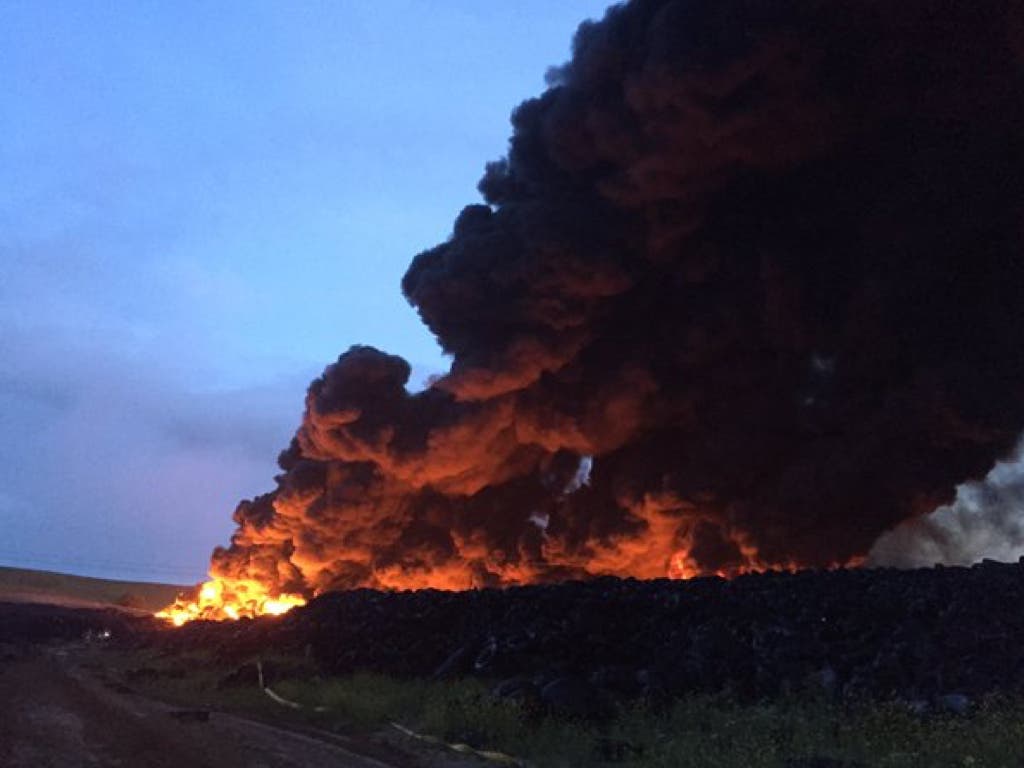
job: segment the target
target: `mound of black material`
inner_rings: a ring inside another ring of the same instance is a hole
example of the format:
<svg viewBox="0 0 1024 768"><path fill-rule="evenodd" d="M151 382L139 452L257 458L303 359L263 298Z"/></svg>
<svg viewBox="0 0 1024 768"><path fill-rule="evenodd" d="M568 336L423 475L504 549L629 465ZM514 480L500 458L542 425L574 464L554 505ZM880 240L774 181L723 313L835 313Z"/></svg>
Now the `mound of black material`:
<svg viewBox="0 0 1024 768"><path fill-rule="evenodd" d="M65 642L81 640L88 635L102 635L108 632L121 638L134 637L135 628L141 629L150 624L150 620L130 615L114 609L97 609L45 604L0 602L0 644L31 645L53 642Z"/></svg>
<svg viewBox="0 0 1024 768"><path fill-rule="evenodd" d="M810 687L840 697L872 697L935 700L952 693L974 696L988 692L1024 691L1024 565L986 562L971 568L941 568L906 571L882 569L747 575L730 581L714 578L645 581L609 579L497 590L387 593L365 590L327 594L279 619L218 623L201 622L154 635L154 641L183 649L200 643L230 658L266 651L297 651L310 655L325 672L338 674L366 670L409 676L475 675L503 681L497 691L514 696L526 690L556 694L668 697L693 692L730 691L742 697L767 697Z"/></svg>

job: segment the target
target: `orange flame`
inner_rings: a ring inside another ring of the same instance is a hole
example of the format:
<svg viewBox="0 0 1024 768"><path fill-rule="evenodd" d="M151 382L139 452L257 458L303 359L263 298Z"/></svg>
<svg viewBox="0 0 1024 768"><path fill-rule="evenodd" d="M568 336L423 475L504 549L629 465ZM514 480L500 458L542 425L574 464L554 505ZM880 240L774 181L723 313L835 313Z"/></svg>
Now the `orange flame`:
<svg viewBox="0 0 1024 768"><path fill-rule="evenodd" d="M156 613L156 617L164 619L178 627L191 620L235 620L245 617L255 617L265 615L281 615L295 607L304 605L307 600L298 594L283 593L273 596L262 583L254 580L214 578L201 585L194 600L180 597L171 605Z"/></svg>
<svg viewBox="0 0 1024 768"><path fill-rule="evenodd" d="M154 615L179 627L192 620L233 620L268 615L281 615L295 607L305 605L306 599L298 594L281 592L274 596L269 587L257 579L245 578L214 577L200 586L194 599L180 597L171 605ZM691 543L685 540L675 542L683 548L675 549L659 569L656 559L650 558L650 550L642 547L636 552L620 553L620 560L604 563L609 568L601 570L607 573L634 572L636 568L624 567L622 559L644 554L652 566L641 578L650 578L664 575L671 579L683 580L703 576L717 576L730 579L745 573L771 571L795 572L801 568L800 563L766 563L760 559L756 548L740 536L735 536L734 540L741 555L741 561L719 570L704 569L691 554ZM415 589L430 588L457 591L474 587L463 569L455 568L450 572L443 568L432 568L414 575L382 572L377 588L390 589ZM505 583L523 584L538 581L538 575L526 569ZM833 563L828 569L855 567L861 564L863 558L856 558L844 563Z"/></svg>

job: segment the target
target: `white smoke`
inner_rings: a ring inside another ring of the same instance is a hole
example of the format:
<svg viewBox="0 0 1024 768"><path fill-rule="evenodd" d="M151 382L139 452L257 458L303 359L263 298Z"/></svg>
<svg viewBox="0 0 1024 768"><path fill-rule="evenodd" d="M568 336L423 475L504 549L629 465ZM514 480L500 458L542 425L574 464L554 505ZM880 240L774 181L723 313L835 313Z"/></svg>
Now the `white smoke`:
<svg viewBox="0 0 1024 768"><path fill-rule="evenodd" d="M986 558L1001 561L1013 561L1024 555L1024 440L1011 457L997 464L983 481L963 484L959 488L953 505L941 507L925 517L911 520L882 535L872 548L868 560L869 565L907 568L929 566L939 563L950 565L968 565Z"/></svg>
<svg viewBox="0 0 1024 768"><path fill-rule="evenodd" d="M566 495L574 493L582 487L589 484L591 474L593 466L593 456L582 456L579 462L576 472L562 492Z"/></svg>

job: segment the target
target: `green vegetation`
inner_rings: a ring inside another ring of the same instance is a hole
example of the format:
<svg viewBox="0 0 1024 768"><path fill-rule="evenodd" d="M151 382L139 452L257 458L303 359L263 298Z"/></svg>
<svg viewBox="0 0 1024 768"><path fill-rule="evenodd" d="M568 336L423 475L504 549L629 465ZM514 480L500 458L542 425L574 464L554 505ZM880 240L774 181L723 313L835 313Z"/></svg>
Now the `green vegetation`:
<svg viewBox="0 0 1024 768"><path fill-rule="evenodd" d="M968 718L945 715L920 716L897 704L842 707L802 698L769 704L742 705L721 697L695 696L677 703L670 710L656 713L641 705L623 707L610 722L599 725L553 717L533 717L519 705L494 699L484 686L474 681L451 683L406 682L378 676L358 675L351 678L313 683L294 682L280 687L286 695L328 708L335 715L368 724L397 718L423 732L513 754L537 766L592 766L607 763L649 768L715 767L720 768L787 768L799 766L864 766L894 768L1014 767L1024 765L1024 703L989 700Z"/></svg>
<svg viewBox="0 0 1024 768"><path fill-rule="evenodd" d="M325 707L328 715L367 727L398 722L419 733L432 735L449 744L463 743L479 749L495 750L519 757L539 766L593 766L596 740L600 738L598 729L569 720L532 714L522 706L494 698L486 685L476 680L441 682L418 680L401 680L381 675L359 674L348 678L319 681L289 681L274 687L284 696L302 702L310 708Z"/></svg>
<svg viewBox="0 0 1024 768"><path fill-rule="evenodd" d="M841 706L807 694L773 703L742 704L723 696L693 696L659 712L640 705L624 706L605 723L587 722L543 713L538 707L492 697L489 686L477 680L444 682L401 680L379 675L364 674L325 680L303 670L302 662L278 660L278 669L291 668L291 675L272 684L275 692L307 707L302 713L284 708L262 695L250 677L198 657L187 659L151 656L131 662L150 672L128 671L128 679L141 680L149 690L177 700L271 715L276 719L297 717L326 729L365 733L388 727L392 721L450 743L465 743L479 749L501 751L537 768L625 766L633 768L1015 768L1024 765L1024 701L992 698L979 703L969 715L919 715L896 703Z"/></svg>
<svg viewBox="0 0 1024 768"><path fill-rule="evenodd" d="M14 568L0 566L0 600L7 599L80 604L113 605L149 612L154 612L170 604L180 592L189 592L192 587L156 583L110 580L44 571Z"/></svg>

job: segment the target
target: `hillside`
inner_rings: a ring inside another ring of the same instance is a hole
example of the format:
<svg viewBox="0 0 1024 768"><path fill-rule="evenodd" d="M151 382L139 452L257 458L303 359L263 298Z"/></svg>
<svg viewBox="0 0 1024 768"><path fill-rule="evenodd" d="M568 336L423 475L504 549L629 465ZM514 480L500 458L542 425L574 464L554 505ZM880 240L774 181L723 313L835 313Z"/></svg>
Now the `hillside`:
<svg viewBox="0 0 1024 768"><path fill-rule="evenodd" d="M156 611L172 602L179 593L192 590L194 587L169 584L112 580L52 572L0 566L0 601L57 603L68 605L117 605L149 612Z"/></svg>

